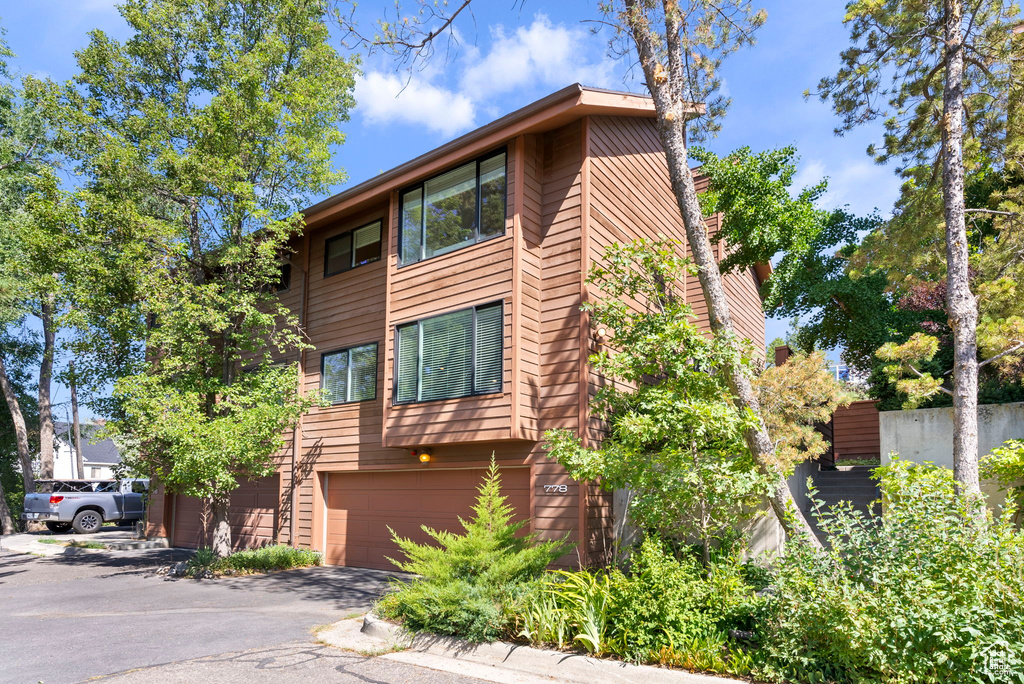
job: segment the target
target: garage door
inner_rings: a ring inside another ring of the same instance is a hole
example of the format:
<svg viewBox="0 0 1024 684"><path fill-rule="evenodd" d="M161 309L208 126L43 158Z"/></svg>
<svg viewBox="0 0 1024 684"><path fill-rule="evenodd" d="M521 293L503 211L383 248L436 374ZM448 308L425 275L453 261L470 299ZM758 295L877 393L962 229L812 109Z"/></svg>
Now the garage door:
<svg viewBox="0 0 1024 684"><path fill-rule="evenodd" d="M430 541L420 525L456 532L463 530L457 517L469 518L485 469L434 470L339 473L327 473L326 563L371 568L394 569L386 557L402 558L388 531L389 526L401 536L424 542ZM530 507L530 476L528 467L501 467L502 491L521 519L528 518Z"/></svg>
<svg viewBox="0 0 1024 684"><path fill-rule="evenodd" d="M276 525L278 494L278 475L251 481L243 481L240 487L231 493L231 506L229 514L232 531L232 543L235 550L258 547L273 542ZM210 531L203 528L203 508L201 499L177 495L175 499L173 545L189 548L210 545Z"/></svg>

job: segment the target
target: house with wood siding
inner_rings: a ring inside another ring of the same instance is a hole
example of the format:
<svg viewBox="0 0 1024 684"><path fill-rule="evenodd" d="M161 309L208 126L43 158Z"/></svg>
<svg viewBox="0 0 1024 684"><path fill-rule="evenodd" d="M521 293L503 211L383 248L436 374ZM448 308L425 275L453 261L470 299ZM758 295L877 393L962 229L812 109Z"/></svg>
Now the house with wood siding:
<svg viewBox="0 0 1024 684"><path fill-rule="evenodd" d="M599 343L580 304L601 293L589 291L585 276L606 245L660 234L686 242L656 128L653 102L645 96L584 87L577 83L305 210L305 231L294 240L281 296L297 315L314 348L295 355L302 392L323 388L332 404L310 410L288 439L275 476L244 484L232 497L232 526L239 547L275 541L323 551L326 563L386 569L396 552L387 529L423 541L421 526L454 529L469 512L483 470L494 453L509 501L542 537L570 536L579 549L566 563L600 563L610 551L613 532L612 496L592 482L575 482L543 449L544 430L568 427L592 441L601 438L601 425L588 413L589 400L600 383L587 361ZM204 518L198 500L155 493L150 505L149 533L183 547L204 544ZM764 323L758 289L764 270L728 275L726 284L737 332L763 347ZM703 326L708 318L698 281L690 277L685 292Z"/></svg>

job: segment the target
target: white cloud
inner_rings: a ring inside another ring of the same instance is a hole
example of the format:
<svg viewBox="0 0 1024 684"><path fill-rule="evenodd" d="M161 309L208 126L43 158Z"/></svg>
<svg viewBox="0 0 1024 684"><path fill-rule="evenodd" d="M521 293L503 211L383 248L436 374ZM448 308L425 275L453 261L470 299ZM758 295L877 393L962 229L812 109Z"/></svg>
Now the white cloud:
<svg viewBox="0 0 1024 684"><path fill-rule="evenodd" d="M369 122L380 123L398 122L424 126L431 130L450 136L471 126L475 118L475 107L468 97L432 84L426 80L418 80L414 77L407 85L396 75L370 72L357 81L355 92L358 110Z"/></svg>
<svg viewBox="0 0 1024 684"><path fill-rule="evenodd" d="M821 207L831 209L848 205L852 212L859 215L867 215L877 208L883 215L887 215L898 196L901 182L890 167L885 167L863 160L852 162L843 160L841 168L833 170L821 160L814 159L804 162L794 178L794 189L798 190L816 183L828 176L828 188L821 200Z"/></svg>
<svg viewBox="0 0 1024 684"><path fill-rule="evenodd" d="M419 125L447 136L452 136L473 126L480 115L493 118L506 109L506 103L497 100L500 96L542 88L552 91L575 82L606 88L614 83L616 65L601 54L588 58L602 42L595 40L585 28L553 24L547 16L538 13L529 26L519 28L509 35L501 25L492 29L492 43L483 50L472 46L464 48L441 68L430 62L424 71L415 72L403 91L407 76L371 70L358 80L356 88L357 110L370 123L401 123Z"/></svg>
<svg viewBox="0 0 1024 684"><path fill-rule="evenodd" d="M553 25L545 15L539 13L530 26L518 28L512 35L507 35L503 27L496 27L493 32L494 39L489 52L484 56L469 54L471 65L464 70L461 80L461 91L483 97L509 92L527 85L563 86L575 82L596 86L609 86L613 79L613 64L606 60L588 61L584 56L595 41L584 28L570 28L563 25Z"/></svg>

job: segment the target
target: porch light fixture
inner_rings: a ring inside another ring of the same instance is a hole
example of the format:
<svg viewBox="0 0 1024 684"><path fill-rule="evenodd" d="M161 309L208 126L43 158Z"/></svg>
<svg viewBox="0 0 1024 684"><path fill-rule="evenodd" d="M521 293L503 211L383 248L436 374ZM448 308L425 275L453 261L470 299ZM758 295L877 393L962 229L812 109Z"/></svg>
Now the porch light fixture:
<svg viewBox="0 0 1024 684"><path fill-rule="evenodd" d="M431 459L431 453L429 449L417 450L415 449L411 451L411 455L419 458L420 462L424 463L428 463Z"/></svg>

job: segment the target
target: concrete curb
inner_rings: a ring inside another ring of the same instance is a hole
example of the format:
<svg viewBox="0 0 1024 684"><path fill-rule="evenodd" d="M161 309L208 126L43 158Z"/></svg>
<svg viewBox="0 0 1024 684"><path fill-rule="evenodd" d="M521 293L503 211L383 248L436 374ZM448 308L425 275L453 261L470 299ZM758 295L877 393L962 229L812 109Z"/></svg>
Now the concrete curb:
<svg viewBox="0 0 1024 684"><path fill-rule="evenodd" d="M554 681L569 684L593 684L597 682L614 682L620 684L744 684L741 680L656 667L636 665L567 652L544 650L518 644L503 643L475 644L457 639L422 634L413 636L400 626L382 620L370 612L363 619L359 632L354 631L359 618L341 621L320 634L321 641L330 645L366 653L383 653L379 657L477 678L501 684L549 684Z"/></svg>
<svg viewBox="0 0 1024 684"><path fill-rule="evenodd" d="M0 549L12 552L45 556L73 555L87 553L104 553L112 551L170 548L167 538L158 538L150 540L140 540L129 538L129 532L122 530L109 530L90 535L19 533L0 537ZM74 547L66 547L59 544L40 543L40 539L50 539L61 542L69 542L74 541L87 542L91 541L103 544L105 548L97 549Z"/></svg>
<svg viewBox="0 0 1024 684"><path fill-rule="evenodd" d="M107 548L111 550L138 550L153 549L170 548L170 544L166 538L159 538L148 540L136 540L106 543Z"/></svg>

